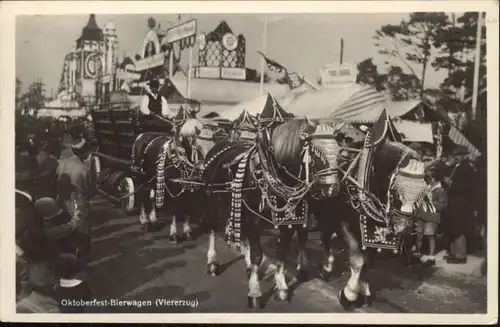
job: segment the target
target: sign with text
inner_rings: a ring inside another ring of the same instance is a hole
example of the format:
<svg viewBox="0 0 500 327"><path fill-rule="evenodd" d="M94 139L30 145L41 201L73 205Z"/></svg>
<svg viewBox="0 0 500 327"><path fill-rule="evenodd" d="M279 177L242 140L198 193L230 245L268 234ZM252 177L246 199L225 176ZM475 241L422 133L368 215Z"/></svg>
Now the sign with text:
<svg viewBox="0 0 500 327"><path fill-rule="evenodd" d="M327 65L322 69L320 71L321 76L321 80L323 87L335 87L347 85L351 84L356 83L357 73L357 69L356 65L350 64L342 64L340 65Z"/></svg>
<svg viewBox="0 0 500 327"><path fill-rule="evenodd" d="M155 55L136 61L135 66L133 70L137 72L145 70L149 68L152 68L157 67L164 64L165 60L165 56L164 52L159 54Z"/></svg>
<svg viewBox="0 0 500 327"><path fill-rule="evenodd" d="M140 78L142 76L138 73L131 72L124 70L117 70L116 76L118 79L131 81L132 80L136 80Z"/></svg>
<svg viewBox="0 0 500 327"><path fill-rule="evenodd" d="M246 78L246 69L244 68L235 68L223 67L221 70L221 78L235 80L245 80Z"/></svg>
<svg viewBox="0 0 500 327"><path fill-rule="evenodd" d="M175 42L180 40L186 38L196 35L197 26L197 22L196 20L192 20L172 28L168 29L166 33L166 41L169 43Z"/></svg>
<svg viewBox="0 0 500 327"><path fill-rule="evenodd" d="M221 74L221 69L218 67L197 67L197 77L200 78L207 78L216 79L220 78Z"/></svg>

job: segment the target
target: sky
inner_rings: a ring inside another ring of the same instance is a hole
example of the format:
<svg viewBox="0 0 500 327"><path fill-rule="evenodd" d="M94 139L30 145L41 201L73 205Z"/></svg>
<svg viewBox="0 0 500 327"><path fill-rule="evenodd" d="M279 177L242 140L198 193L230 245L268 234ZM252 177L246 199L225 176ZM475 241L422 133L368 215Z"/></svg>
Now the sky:
<svg viewBox="0 0 500 327"><path fill-rule="evenodd" d="M327 64L340 63L340 40L344 38L344 62L355 64L372 56L380 71L384 69L387 58L378 54L372 39L374 32L384 24L396 24L408 17L408 13L377 13L329 14L284 14L268 15L268 23L265 54L291 71L302 73L311 81L316 81L319 76L319 69ZM83 15L52 15L18 16L16 20L16 75L23 83L22 91L25 91L28 85L37 78L43 78L49 95L52 89L56 91L58 87L65 55L72 50L73 43L80 35L89 18L89 14ZM192 19L198 19L198 32L209 32L216 28L220 21L225 20L235 34L243 34L246 39L246 67L260 69L260 56L256 51L262 51L264 22L261 14L183 14L181 20L186 21ZM121 15L96 15L97 23L101 29L110 21L115 25L121 50L127 55L133 55L140 53L144 37L148 30L147 19L152 16L163 28L167 28L171 22L177 23L177 15L137 15L123 14ZM426 77L426 87L437 87L444 78L445 72L429 68ZM182 55L181 63L187 65L188 53L187 49ZM197 51L195 49L193 66L197 64Z"/></svg>

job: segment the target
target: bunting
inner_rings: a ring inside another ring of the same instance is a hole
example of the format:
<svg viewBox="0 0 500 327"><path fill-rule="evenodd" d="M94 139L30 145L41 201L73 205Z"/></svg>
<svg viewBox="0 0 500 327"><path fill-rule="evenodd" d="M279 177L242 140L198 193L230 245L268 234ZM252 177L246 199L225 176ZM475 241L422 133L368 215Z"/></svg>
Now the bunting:
<svg viewBox="0 0 500 327"><path fill-rule="evenodd" d="M261 52L257 51L264 59L269 70L271 71L276 75L278 80L286 82L289 85L290 89L294 89L300 86L305 83L305 80L301 77L295 72L289 73L287 69L282 65L266 56Z"/></svg>

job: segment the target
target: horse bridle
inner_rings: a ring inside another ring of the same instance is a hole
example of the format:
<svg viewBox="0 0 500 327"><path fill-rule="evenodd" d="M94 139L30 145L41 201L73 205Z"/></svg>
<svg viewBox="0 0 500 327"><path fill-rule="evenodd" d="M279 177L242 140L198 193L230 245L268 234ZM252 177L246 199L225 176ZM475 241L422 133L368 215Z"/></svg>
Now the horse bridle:
<svg viewBox="0 0 500 327"><path fill-rule="evenodd" d="M315 178L337 174L341 170L337 167L329 167L329 163L327 160L326 156L320 148L312 143L312 140L336 140L334 134L316 135L310 135L304 132L301 136L301 138L304 142L302 155L304 163L309 158L303 158L307 155L308 156L314 154L328 167L318 171L311 176L313 179Z"/></svg>

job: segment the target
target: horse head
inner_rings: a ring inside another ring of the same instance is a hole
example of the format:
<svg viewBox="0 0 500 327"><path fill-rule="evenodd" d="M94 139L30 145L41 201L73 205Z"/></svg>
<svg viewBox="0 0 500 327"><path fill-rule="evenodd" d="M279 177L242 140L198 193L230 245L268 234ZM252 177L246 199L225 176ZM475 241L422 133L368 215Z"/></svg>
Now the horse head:
<svg viewBox="0 0 500 327"><path fill-rule="evenodd" d="M203 158L213 146L215 142L215 132L208 126L198 119L188 119L182 126L179 132L179 136L184 147L193 162L197 162L200 158L199 159L200 154Z"/></svg>
<svg viewBox="0 0 500 327"><path fill-rule="evenodd" d="M282 124L275 127L272 137L272 145L274 149L276 158L280 164L284 165L288 170L293 171L304 169L304 175L307 181L312 181L312 193L315 198L324 198L336 196L340 190L339 163L341 148L335 138L335 134L342 125L333 126L325 123L318 124L306 119L295 119Z"/></svg>
<svg viewBox="0 0 500 327"><path fill-rule="evenodd" d="M406 215L412 215L424 200L429 188L425 176L425 169L424 162L420 160L418 154L408 147L401 143L395 142L383 142L374 153L373 165L377 180L377 185L379 189L379 194L386 194L385 199L387 202L387 210L395 209Z"/></svg>

